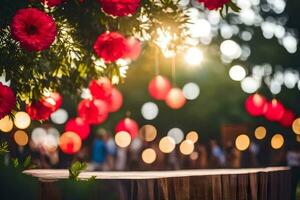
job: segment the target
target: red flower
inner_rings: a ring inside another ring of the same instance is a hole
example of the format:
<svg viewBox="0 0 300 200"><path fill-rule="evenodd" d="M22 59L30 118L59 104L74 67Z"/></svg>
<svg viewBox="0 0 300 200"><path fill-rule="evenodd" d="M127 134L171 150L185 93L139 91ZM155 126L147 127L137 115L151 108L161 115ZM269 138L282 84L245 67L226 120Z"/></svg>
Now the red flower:
<svg viewBox="0 0 300 200"><path fill-rule="evenodd" d="M18 10L16 14L13 18L11 25L11 30L12 36L15 40L19 41L22 47L29 51L39 51L47 49L52 44L55 39L56 35L56 25L54 19L50 16L43 12L37 9L33 8L26 8Z"/></svg>
<svg viewBox="0 0 300 200"><path fill-rule="evenodd" d="M93 98L97 99L106 100L110 98L112 91L113 87L110 81L107 77L102 77L97 80L92 80L89 85L89 89L93 97Z"/></svg>
<svg viewBox="0 0 300 200"><path fill-rule="evenodd" d="M99 0L97 1L101 4L103 11L109 15L120 17L124 16L133 15L136 11L139 6L140 2L140 0Z"/></svg>
<svg viewBox="0 0 300 200"><path fill-rule="evenodd" d="M10 87L3 85L0 81L0 119L11 113L11 111L15 108L16 102L16 98L14 93Z"/></svg>
<svg viewBox="0 0 300 200"><path fill-rule="evenodd" d="M125 37L119 33L115 32L105 32L98 37L94 45L94 49L96 53L99 57L104 59L105 62L113 62L123 57L127 51L128 49L127 42Z"/></svg>
<svg viewBox="0 0 300 200"><path fill-rule="evenodd" d="M52 107L48 107L44 105L41 101L38 101L31 104L32 105L27 105L26 108L26 112L28 113L32 120L48 120L50 116L53 112L53 111Z"/></svg>
<svg viewBox="0 0 300 200"><path fill-rule="evenodd" d="M41 1L43 4L48 6L49 7L53 7L57 6L62 3L63 0L41 0Z"/></svg>
<svg viewBox="0 0 300 200"><path fill-rule="evenodd" d="M222 7L229 2L231 1L229 0L198 0L199 3L203 3L206 8L210 10L214 10Z"/></svg>

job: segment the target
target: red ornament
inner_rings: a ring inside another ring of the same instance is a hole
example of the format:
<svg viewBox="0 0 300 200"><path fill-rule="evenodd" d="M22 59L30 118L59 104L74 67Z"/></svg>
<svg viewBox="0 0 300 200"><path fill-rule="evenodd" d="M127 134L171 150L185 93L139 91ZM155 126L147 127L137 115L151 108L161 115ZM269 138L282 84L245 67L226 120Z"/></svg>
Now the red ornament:
<svg viewBox="0 0 300 200"><path fill-rule="evenodd" d="M167 105L171 108L174 109L180 109L186 102L186 100L181 89L177 88L172 88L169 92L165 100Z"/></svg>
<svg viewBox="0 0 300 200"><path fill-rule="evenodd" d="M132 15L134 14L139 6L140 2L140 0L98 0L99 4L100 3L103 10L106 14L119 17L127 16Z"/></svg>
<svg viewBox="0 0 300 200"><path fill-rule="evenodd" d="M100 124L104 122L107 119L108 115L108 111L107 104L103 101L98 99L90 100L85 99L81 101L78 106L78 113L80 118L84 119L87 123L92 124Z"/></svg>
<svg viewBox="0 0 300 200"><path fill-rule="evenodd" d="M12 112L16 105L16 97L13 91L10 87L3 85L0 81L0 119L1 119Z"/></svg>
<svg viewBox="0 0 300 200"><path fill-rule="evenodd" d="M59 144L62 151L67 154L74 154L78 152L80 150L82 142L78 134L77 134L73 132L69 131L62 134L60 138L60 144Z"/></svg>
<svg viewBox="0 0 300 200"><path fill-rule="evenodd" d="M63 0L41 0L41 1L43 4L48 6L49 7L53 7L57 6L61 4Z"/></svg>
<svg viewBox="0 0 300 200"><path fill-rule="evenodd" d="M230 2L230 0L198 0L199 3L203 3L206 8L210 10L213 10L221 8L226 4Z"/></svg>
<svg viewBox="0 0 300 200"><path fill-rule="evenodd" d="M24 8L26 9L21 9L17 11L16 15L13 17L11 25L11 32L12 36L15 40L19 41L21 46L25 49L29 51L39 51L44 50L50 47L50 46L54 41L57 33L56 30L56 25L54 19L50 16L46 14L46 13L34 8Z"/></svg>
<svg viewBox="0 0 300 200"><path fill-rule="evenodd" d="M66 124L65 129L66 133L67 131L71 131L78 134L82 140L84 140L89 136L90 132L90 128L89 124L86 123L85 120L82 119L77 117L78 118L70 119Z"/></svg>
<svg viewBox="0 0 300 200"><path fill-rule="evenodd" d="M114 88L113 87L110 98L107 100L106 101L108 107L108 111L110 112L114 112L118 111L121 107L123 103L123 98L122 94L118 89Z"/></svg>
<svg viewBox="0 0 300 200"><path fill-rule="evenodd" d="M32 120L48 120L50 116L53 112L53 107L49 107L42 103L40 102L42 101L38 101L31 104L32 105L27 105L26 108L26 112L28 113Z"/></svg>
<svg viewBox="0 0 300 200"><path fill-rule="evenodd" d="M92 80L89 85L89 89L93 97L96 99L106 100L110 98L112 91L113 87L109 79L105 77L102 77L97 80Z"/></svg>
<svg viewBox="0 0 300 200"><path fill-rule="evenodd" d="M266 119L268 119L270 121L279 121L283 116L285 111L284 107L278 100L274 99L272 101L267 104L267 108L265 114Z"/></svg>
<svg viewBox="0 0 300 200"><path fill-rule="evenodd" d="M164 100L167 96L169 92L171 89L171 84L167 78L160 75L159 75L150 81L150 82L148 86L148 90L151 97L157 100Z"/></svg>
<svg viewBox="0 0 300 200"><path fill-rule="evenodd" d="M127 58L131 60L136 60L139 56L141 52L142 48L141 43L139 40L134 37L130 37L128 38L127 39L127 44L129 49L124 56L124 58Z"/></svg>
<svg viewBox="0 0 300 200"><path fill-rule="evenodd" d="M138 133L139 129L139 127L136 121L132 119L127 117L127 118L121 120L121 122L120 120L116 126L115 131L117 133L121 131L125 131L129 133L132 139L136 137Z"/></svg>
<svg viewBox="0 0 300 200"><path fill-rule="evenodd" d="M50 93L50 95L46 97L43 97L40 101L41 103L47 107L49 107L53 110L51 111L54 112L59 109L62 103L62 96L58 93Z"/></svg>
<svg viewBox="0 0 300 200"><path fill-rule="evenodd" d="M119 59L123 57L128 50L127 42L125 37L119 33L115 32L105 32L98 37L94 45L94 50L99 57L101 58L106 62L114 62Z"/></svg>
<svg viewBox="0 0 300 200"><path fill-rule="evenodd" d="M295 113L294 115L293 111L289 110L285 110L285 111L282 117L279 122L282 126L286 127L290 127L293 123L295 119Z"/></svg>
<svg viewBox="0 0 300 200"><path fill-rule="evenodd" d="M266 98L263 96L259 94L252 94L254 95L250 95L246 100L245 105L246 110L250 115L255 116L259 116L263 115L266 110L267 102Z"/></svg>

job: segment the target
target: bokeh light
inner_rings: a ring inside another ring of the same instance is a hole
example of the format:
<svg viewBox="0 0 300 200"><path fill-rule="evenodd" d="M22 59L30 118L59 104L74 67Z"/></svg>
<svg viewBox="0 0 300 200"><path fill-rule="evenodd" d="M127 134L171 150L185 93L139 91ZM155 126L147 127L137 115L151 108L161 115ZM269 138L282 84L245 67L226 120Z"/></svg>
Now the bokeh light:
<svg viewBox="0 0 300 200"><path fill-rule="evenodd" d="M186 52L184 56L185 61L190 65L198 65L202 62L203 58L203 54L201 50L199 48L195 47L190 47L192 48L189 48Z"/></svg>
<svg viewBox="0 0 300 200"><path fill-rule="evenodd" d="M28 136L26 132L22 130L19 130L15 132L14 135L14 141L20 146L24 146L28 144Z"/></svg>
<svg viewBox="0 0 300 200"><path fill-rule="evenodd" d="M146 142L150 142L154 140L155 140L155 139L157 135L157 129L152 125L146 124L148 125L144 125L140 130L140 133L143 138Z"/></svg>
<svg viewBox="0 0 300 200"><path fill-rule="evenodd" d="M256 139L261 140L265 138L267 131L265 127L261 126L260 126L256 128L254 133L256 138Z"/></svg>
<svg viewBox="0 0 300 200"><path fill-rule="evenodd" d="M254 93L259 89L261 85L260 81L256 78L252 77L248 77L244 78L241 82L241 86L242 90L246 93L250 93L248 94Z"/></svg>
<svg viewBox="0 0 300 200"><path fill-rule="evenodd" d="M58 124L62 124L66 123L66 122L68 119L68 114L66 110L64 109L58 109L56 112L52 113L50 117L53 123Z"/></svg>
<svg viewBox="0 0 300 200"><path fill-rule="evenodd" d="M25 129L29 127L31 123L31 121L30 116L25 112L17 112L15 115L14 123L17 128L21 129Z"/></svg>
<svg viewBox="0 0 300 200"><path fill-rule="evenodd" d="M244 68L242 66L238 65L235 65L231 67L229 71L229 75L231 79L235 81L239 81L243 80L246 76L246 72Z"/></svg>
<svg viewBox="0 0 300 200"><path fill-rule="evenodd" d="M12 131L13 127L13 122L9 116L6 116L0 120L0 130L3 132L7 132L7 133L11 131Z"/></svg>
<svg viewBox="0 0 300 200"><path fill-rule="evenodd" d="M74 154L78 152L79 152L82 143L81 139L78 134L77 134L73 132L70 131L63 133L60 138L60 147L63 152L67 154Z"/></svg>
<svg viewBox="0 0 300 200"><path fill-rule="evenodd" d="M236 59L240 57L241 55L241 51L242 53L241 46L240 48L239 44L232 40L226 40L222 42L220 46L221 53L226 57L233 60L234 59Z"/></svg>
<svg viewBox="0 0 300 200"><path fill-rule="evenodd" d="M59 142L55 136L56 135L48 134L44 137L44 139L42 145L43 147L46 151L52 153L50 152L55 152L57 150L59 143ZM74 151L76 151L77 152L75 148L77 147L74 147ZM78 144L78 142L77 139L72 139L75 140L77 141ZM77 145L75 144L76 142L74 141L74 145Z"/></svg>
<svg viewBox="0 0 300 200"><path fill-rule="evenodd" d="M189 100L194 100L198 97L200 93L200 89L198 85L195 83L192 82L185 84L182 90L183 92L184 97Z"/></svg>
<svg viewBox="0 0 300 200"><path fill-rule="evenodd" d="M292 130L293 128L294 133L300 135L300 118L296 118L298 119L295 119L292 125Z"/></svg>
<svg viewBox="0 0 300 200"><path fill-rule="evenodd" d="M46 137L47 133L47 132L44 128L38 127L34 129L33 130L31 134L31 140L32 140L34 144L38 146L43 144L44 138Z"/></svg>
<svg viewBox="0 0 300 200"><path fill-rule="evenodd" d="M191 153L190 156L189 156L191 160L197 160L199 157L199 153L194 151L194 152Z"/></svg>
<svg viewBox="0 0 300 200"><path fill-rule="evenodd" d="M193 153L194 149L194 143L192 141L188 140L184 140L180 145L180 152L184 155L189 155Z"/></svg>
<svg viewBox="0 0 300 200"><path fill-rule="evenodd" d="M198 133L195 131L190 131L186 136L186 140L189 140L193 142L194 143L196 143L198 141L199 137Z"/></svg>
<svg viewBox="0 0 300 200"><path fill-rule="evenodd" d="M235 141L235 145L238 150L243 151L244 151L249 148L250 142L250 140L248 136L244 134L242 134L238 136Z"/></svg>
<svg viewBox="0 0 300 200"><path fill-rule="evenodd" d="M142 158L143 162L145 162L147 164L152 164L156 159L156 153L154 149L150 148L146 149L142 152Z"/></svg>
<svg viewBox="0 0 300 200"><path fill-rule="evenodd" d="M121 132L117 132L115 136L115 141L116 145L122 148L125 148L129 146L131 142L131 137L129 133L125 131L119 131Z"/></svg>
<svg viewBox="0 0 300 200"><path fill-rule="evenodd" d="M284 142L284 137L280 134L276 134L272 137L271 142L271 147L274 149L279 149L283 146Z"/></svg>
<svg viewBox="0 0 300 200"><path fill-rule="evenodd" d="M170 108L175 109L179 109L185 105L186 101L186 100L181 89L177 88L172 88L169 92L167 96L165 102L166 100L166 103Z"/></svg>
<svg viewBox="0 0 300 200"><path fill-rule="evenodd" d="M166 153L170 153L174 150L176 145L175 141L172 137L168 136L166 136L162 138L159 143L159 148L161 152Z"/></svg>
<svg viewBox="0 0 300 200"><path fill-rule="evenodd" d="M144 103L141 109L141 113L144 119L148 120L152 120L156 118L158 116L159 110L158 106L155 103L151 102L147 102L145 103Z"/></svg>
<svg viewBox="0 0 300 200"><path fill-rule="evenodd" d="M178 144L183 140L184 136L184 134L182 130L178 128L173 128L168 131L168 136L172 137L174 140L176 144Z"/></svg>

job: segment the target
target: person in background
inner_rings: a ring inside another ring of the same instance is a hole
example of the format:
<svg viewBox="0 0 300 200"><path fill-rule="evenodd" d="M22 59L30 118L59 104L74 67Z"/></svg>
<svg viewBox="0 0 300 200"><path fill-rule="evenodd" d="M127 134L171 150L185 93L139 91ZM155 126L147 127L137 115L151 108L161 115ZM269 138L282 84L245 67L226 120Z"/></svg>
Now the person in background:
<svg viewBox="0 0 300 200"><path fill-rule="evenodd" d="M92 159L91 157L92 162L88 168L90 170L103 170L103 165L106 160L107 155L107 151L106 146L104 140L107 134L107 132L106 130L101 128L102 129L98 129L95 135L95 137L92 146Z"/></svg>
<svg viewBox="0 0 300 200"><path fill-rule="evenodd" d="M210 167L213 168L219 168L224 166L226 161L224 153L219 145L218 145L216 140L211 140L209 143L210 154L210 158L209 163L210 161Z"/></svg>
<svg viewBox="0 0 300 200"><path fill-rule="evenodd" d="M297 185L300 179L300 148L299 144L294 144L287 153L287 163L288 165L291 169L291 185L292 191L291 200L296 200L296 193Z"/></svg>

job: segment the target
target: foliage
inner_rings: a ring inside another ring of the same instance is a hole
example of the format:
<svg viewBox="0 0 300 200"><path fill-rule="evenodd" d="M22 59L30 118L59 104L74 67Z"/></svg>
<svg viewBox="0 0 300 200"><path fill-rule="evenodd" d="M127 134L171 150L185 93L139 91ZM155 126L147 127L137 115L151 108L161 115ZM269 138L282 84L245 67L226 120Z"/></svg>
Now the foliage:
<svg viewBox="0 0 300 200"><path fill-rule="evenodd" d="M0 155L3 155L9 152L8 145L8 143L6 142L2 142L0 145Z"/></svg>
<svg viewBox="0 0 300 200"><path fill-rule="evenodd" d="M36 167L36 165L32 164L32 161L31 156L27 156L22 164L21 162L20 162L18 158L15 158L11 159L13 167L16 169L18 169L22 171L24 170L37 168Z"/></svg>
<svg viewBox="0 0 300 200"><path fill-rule="evenodd" d="M77 181L78 181L82 180L79 178L80 173L86 169L87 168L87 164L83 162L75 161L77 162L75 162L70 166L69 171L69 179ZM93 176L91 177L86 181L92 181L96 179L96 176Z"/></svg>

